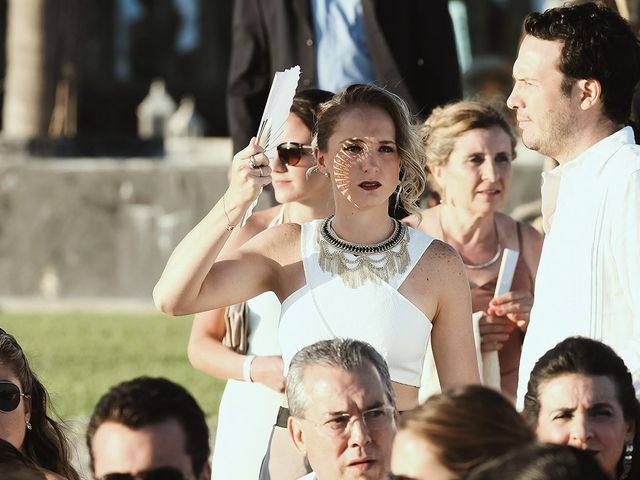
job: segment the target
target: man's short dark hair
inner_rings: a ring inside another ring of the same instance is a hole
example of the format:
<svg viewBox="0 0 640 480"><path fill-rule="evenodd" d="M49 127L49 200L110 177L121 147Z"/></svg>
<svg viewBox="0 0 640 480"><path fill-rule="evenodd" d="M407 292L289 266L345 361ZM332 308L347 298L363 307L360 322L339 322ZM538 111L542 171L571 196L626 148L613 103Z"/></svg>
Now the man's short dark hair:
<svg viewBox="0 0 640 480"><path fill-rule="evenodd" d="M567 77L562 85L563 93L568 93L576 79L597 79L602 87L602 96L604 107L604 114L619 125L628 121L634 88L640 79L640 45L628 23L616 12L591 2L579 5L549 9L543 13L530 13L524 21L524 32L538 39L563 42L559 70Z"/></svg>
<svg viewBox="0 0 640 480"><path fill-rule="evenodd" d="M182 386L163 378L139 377L114 386L100 398L90 418L86 439L89 452L92 471L94 467L94 456L91 443L96 431L101 424L108 421L122 424L133 430L175 418L184 430L186 441L186 452L190 457L194 474L198 476L206 465L209 455L209 432L204 413L195 400Z"/></svg>

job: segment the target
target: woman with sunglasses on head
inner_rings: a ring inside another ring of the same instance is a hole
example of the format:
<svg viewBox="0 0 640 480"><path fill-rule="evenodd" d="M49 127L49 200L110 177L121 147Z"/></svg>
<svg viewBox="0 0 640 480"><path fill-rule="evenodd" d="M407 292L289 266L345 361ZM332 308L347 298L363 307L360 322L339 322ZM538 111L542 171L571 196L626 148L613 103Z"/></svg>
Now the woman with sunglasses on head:
<svg viewBox="0 0 640 480"><path fill-rule="evenodd" d="M79 480L79 476L71 465L69 444L60 425L47 414L48 395L44 387L30 367L24 352L13 336L0 329L0 438L10 443L41 469L49 480L64 478L68 480Z"/></svg>
<svg viewBox="0 0 640 480"><path fill-rule="evenodd" d="M248 348L245 355L233 351L222 344L226 329L224 308L196 314L188 347L189 359L194 367L210 375L228 380L220 404L212 466L216 478L257 478L262 460L267 447L274 419L281 404L284 385L283 367L277 336L278 321L280 316L280 303L273 292L266 292L250 300L247 305L249 328ZM273 164L272 183L275 197L280 205L253 213L244 227L235 230L225 247L225 251L231 252L265 229L284 223L302 223L327 216L334 211L330 184L327 178L313 170L315 163L311 141L319 104L330 99L333 93L316 89L299 92L295 97L281 138L285 141L278 146ZM253 383L242 381L244 361L251 361ZM238 461L238 452L242 452L242 461Z"/></svg>
<svg viewBox="0 0 640 480"><path fill-rule="evenodd" d="M370 342L388 362L400 411L416 406L424 357L431 338L438 373L443 387L479 382L470 318L471 313L469 288L459 256L447 245L394 220L388 214L389 199L395 191L404 209L416 211L414 204L425 187L424 158L416 128L404 101L378 86L354 84L321 106L314 142L318 169L331 180L336 215L300 225L286 224L262 232L234 252L219 257L223 245L263 186L272 180L267 158L254 141L235 156L230 190L175 249L154 291L155 302L163 312L180 315L238 302L266 291L274 291L282 303L279 336L285 371L292 356L302 348L323 339L342 337ZM296 469L295 449L288 440L278 443L276 437L287 438L286 427L274 431L269 467L273 479L297 478L302 472ZM248 375L253 380L255 369L249 364ZM277 424L287 423L285 411Z"/></svg>

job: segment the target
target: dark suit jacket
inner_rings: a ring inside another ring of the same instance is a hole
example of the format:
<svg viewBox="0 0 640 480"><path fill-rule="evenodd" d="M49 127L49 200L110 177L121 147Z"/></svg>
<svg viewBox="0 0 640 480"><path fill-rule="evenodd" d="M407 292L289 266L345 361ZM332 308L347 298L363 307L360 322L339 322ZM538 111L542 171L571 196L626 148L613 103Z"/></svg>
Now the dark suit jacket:
<svg viewBox="0 0 640 480"><path fill-rule="evenodd" d="M417 114L426 117L435 106L460 98L461 92L460 74L451 19L448 13L447 0L362 0L365 24L376 83L403 97ZM309 0L235 0L232 51L227 94L228 121L235 152L247 145L250 138L255 135L275 72L299 64L302 71L298 90L316 87L315 73L314 34Z"/></svg>

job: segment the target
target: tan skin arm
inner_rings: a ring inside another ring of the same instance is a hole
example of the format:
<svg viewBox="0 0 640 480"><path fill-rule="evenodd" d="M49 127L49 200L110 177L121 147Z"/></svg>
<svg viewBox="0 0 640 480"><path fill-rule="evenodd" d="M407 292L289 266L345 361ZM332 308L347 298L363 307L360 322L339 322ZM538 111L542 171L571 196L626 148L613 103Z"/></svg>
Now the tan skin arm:
<svg viewBox="0 0 640 480"><path fill-rule="evenodd" d="M480 383L473 336L471 317L471 300L469 286L462 262L456 251L447 244L438 240L434 240L414 269L415 274L411 275L400 288L400 292L423 311L432 322L431 342L439 378L443 389L459 385Z"/></svg>
<svg viewBox="0 0 640 480"><path fill-rule="evenodd" d="M195 316L188 345L188 357L193 367L215 377L226 379L232 378L241 379L243 366L246 356L233 351L222 344L225 332L224 315L224 308L200 313ZM254 382L259 382L280 393L284 392L283 362L281 356L257 356L251 364L251 377Z"/></svg>
<svg viewBox="0 0 640 480"><path fill-rule="evenodd" d="M193 367L215 377L226 379L232 378L241 379L243 367L246 356L233 351L222 344L226 330L224 318L225 308L220 308L210 311L197 313L194 318L187 350L189 360ZM251 362L251 377L253 381L262 383L279 392L283 392L284 388L283 366L281 356L258 356ZM251 217L243 228L236 230L226 245L222 254L226 251L232 252L260 232L265 230L281 207L277 206L269 210L258 212Z"/></svg>
<svg viewBox="0 0 640 480"><path fill-rule="evenodd" d="M434 275L438 280L439 287L438 294L438 306L434 317L431 338L433 354L442 390L461 385L480 383L471 318L471 297L468 282L461 259L455 250L444 242L434 241L433 249L438 261L434 269Z"/></svg>
<svg viewBox="0 0 640 480"><path fill-rule="evenodd" d="M259 193L261 186L268 184L271 180L267 157L262 152L253 139L251 144L235 156L231 184L225 195L204 218L179 244L170 257L153 293L155 303L162 312L174 315L185 315L238 303L268 290L281 291L279 268L277 253L279 242L266 238L261 242L251 242L251 247L239 249L226 259L218 258L230 235L226 224L237 225L253 200ZM258 169L249 167L249 159L252 155L261 167L265 177L260 177Z"/></svg>

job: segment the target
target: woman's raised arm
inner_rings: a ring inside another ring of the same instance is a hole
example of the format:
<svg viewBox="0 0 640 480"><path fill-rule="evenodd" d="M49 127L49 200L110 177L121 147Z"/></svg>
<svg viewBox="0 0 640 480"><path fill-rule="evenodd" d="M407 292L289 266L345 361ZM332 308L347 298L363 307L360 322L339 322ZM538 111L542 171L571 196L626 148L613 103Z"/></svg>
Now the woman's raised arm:
<svg viewBox="0 0 640 480"><path fill-rule="evenodd" d="M153 292L154 303L162 312L174 315L184 315L232 304L261 293L266 287L265 282L269 281L272 262L256 250L234 256L233 260L216 262L222 249L234 228L240 223L245 213L262 188L271 181L271 171L268 160L253 138L248 147L236 154L232 163L230 187L212 209L182 240L171 255Z"/></svg>

